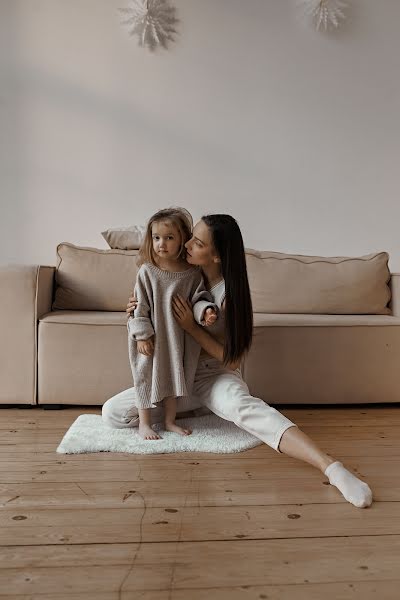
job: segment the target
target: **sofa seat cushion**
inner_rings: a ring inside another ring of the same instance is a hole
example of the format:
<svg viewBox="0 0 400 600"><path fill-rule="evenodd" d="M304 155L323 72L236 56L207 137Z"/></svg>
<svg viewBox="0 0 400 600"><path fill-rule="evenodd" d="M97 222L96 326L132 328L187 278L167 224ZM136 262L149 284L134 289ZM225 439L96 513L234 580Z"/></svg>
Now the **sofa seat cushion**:
<svg viewBox="0 0 400 600"><path fill-rule="evenodd" d="M273 404L328 403L400 402L398 371L400 351L400 318L391 316L357 315L336 315L254 314L255 327L252 347L244 362L243 375L253 394ZM101 404L116 393L132 386L133 382L129 363L125 312L75 311L57 311L45 314L40 320L38 346L39 404Z"/></svg>
<svg viewBox="0 0 400 600"><path fill-rule="evenodd" d="M400 326L400 318L387 315L341 315L297 314L274 314L254 313L254 327L314 327L335 327L368 326Z"/></svg>
<svg viewBox="0 0 400 600"><path fill-rule="evenodd" d="M115 394L132 386L133 382L128 355L128 337L126 325L126 317L124 312L58 311L45 314L39 321L38 336L38 404L88 404L99 405Z"/></svg>
<svg viewBox="0 0 400 600"><path fill-rule="evenodd" d="M281 315L255 315L255 326L252 346L244 362L243 375L252 395L259 397L271 404L338 404L400 402L399 371L400 343L400 318L387 316Z"/></svg>
<svg viewBox="0 0 400 600"><path fill-rule="evenodd" d="M44 315L39 321L49 324L63 324L86 325L116 325L126 327L127 317L125 312L97 311L91 311L62 310L58 311L53 311Z"/></svg>
<svg viewBox="0 0 400 600"><path fill-rule="evenodd" d="M254 327L297 327L320 326L338 327L339 326L400 326L400 317L395 317L388 315L334 315L294 314L274 314L254 313ZM39 321L51 324L98 325L114 325L121 326L125 328L127 319L125 312L89 311L53 311L43 316Z"/></svg>

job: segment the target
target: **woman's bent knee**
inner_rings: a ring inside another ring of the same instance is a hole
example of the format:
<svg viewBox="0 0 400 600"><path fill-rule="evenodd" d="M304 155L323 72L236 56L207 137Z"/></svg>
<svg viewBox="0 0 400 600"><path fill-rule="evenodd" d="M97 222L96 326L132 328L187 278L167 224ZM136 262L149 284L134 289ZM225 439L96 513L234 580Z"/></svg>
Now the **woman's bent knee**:
<svg viewBox="0 0 400 600"><path fill-rule="evenodd" d="M108 426L114 428L126 428L133 427L137 424L138 418L137 410L135 406L132 394L128 394L129 390L124 393L118 394L106 401L102 408L102 418L104 423Z"/></svg>
<svg viewBox="0 0 400 600"><path fill-rule="evenodd" d="M107 400L103 406L102 409L102 419L103 421L107 426L115 428L118 427L118 422L115 418L113 407L113 398L112 398L108 400Z"/></svg>

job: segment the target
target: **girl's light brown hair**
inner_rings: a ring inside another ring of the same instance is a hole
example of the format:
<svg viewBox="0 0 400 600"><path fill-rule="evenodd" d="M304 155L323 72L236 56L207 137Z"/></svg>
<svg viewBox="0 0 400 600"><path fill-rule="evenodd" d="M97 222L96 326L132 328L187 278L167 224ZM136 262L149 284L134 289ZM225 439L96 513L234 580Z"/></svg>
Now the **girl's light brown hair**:
<svg viewBox="0 0 400 600"><path fill-rule="evenodd" d="M179 254L179 258L186 259L186 251L185 244L192 236L193 221L191 215L186 209L179 207L170 207L159 211L152 216L148 221L144 239L140 247L137 261L138 267L144 263L150 263L157 266L154 255L152 233L152 227L155 222L167 222L173 224L179 232L181 239L181 245Z"/></svg>

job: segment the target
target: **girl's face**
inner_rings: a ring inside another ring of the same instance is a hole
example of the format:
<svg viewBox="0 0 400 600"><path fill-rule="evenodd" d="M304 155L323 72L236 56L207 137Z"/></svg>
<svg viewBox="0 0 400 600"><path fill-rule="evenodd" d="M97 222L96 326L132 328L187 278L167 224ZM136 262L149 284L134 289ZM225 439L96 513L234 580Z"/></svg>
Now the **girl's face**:
<svg viewBox="0 0 400 600"><path fill-rule="evenodd" d="M167 260L176 260L180 254L181 246L181 236L177 227L172 223L168 221L160 221L152 224L152 229L153 251L155 256L160 259Z"/></svg>
<svg viewBox="0 0 400 600"><path fill-rule="evenodd" d="M205 266L209 266L220 261L220 260L214 248L212 240L211 231L204 221L200 220L195 226L193 230L192 237L185 245L187 252L187 262L192 265Z"/></svg>

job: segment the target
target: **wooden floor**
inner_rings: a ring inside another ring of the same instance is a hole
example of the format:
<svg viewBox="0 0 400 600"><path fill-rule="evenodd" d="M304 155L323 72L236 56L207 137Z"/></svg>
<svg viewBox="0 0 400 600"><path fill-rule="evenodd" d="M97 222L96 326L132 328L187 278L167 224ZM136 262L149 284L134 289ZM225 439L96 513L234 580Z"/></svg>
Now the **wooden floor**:
<svg viewBox="0 0 400 600"><path fill-rule="evenodd" d="M260 600L348 600L360 599L399 600L400 592L400 405L375 407L311 408L286 408L281 410L329 452L370 483L376 500L370 509L357 509L347 503L317 470L273 451L265 445L234 455L193 454L143 455L113 454L60 455L54 452L66 429L80 413L101 411L84 407L52 411L40 409L0 409L0 599L63 600L81 599L88 600Z"/></svg>

